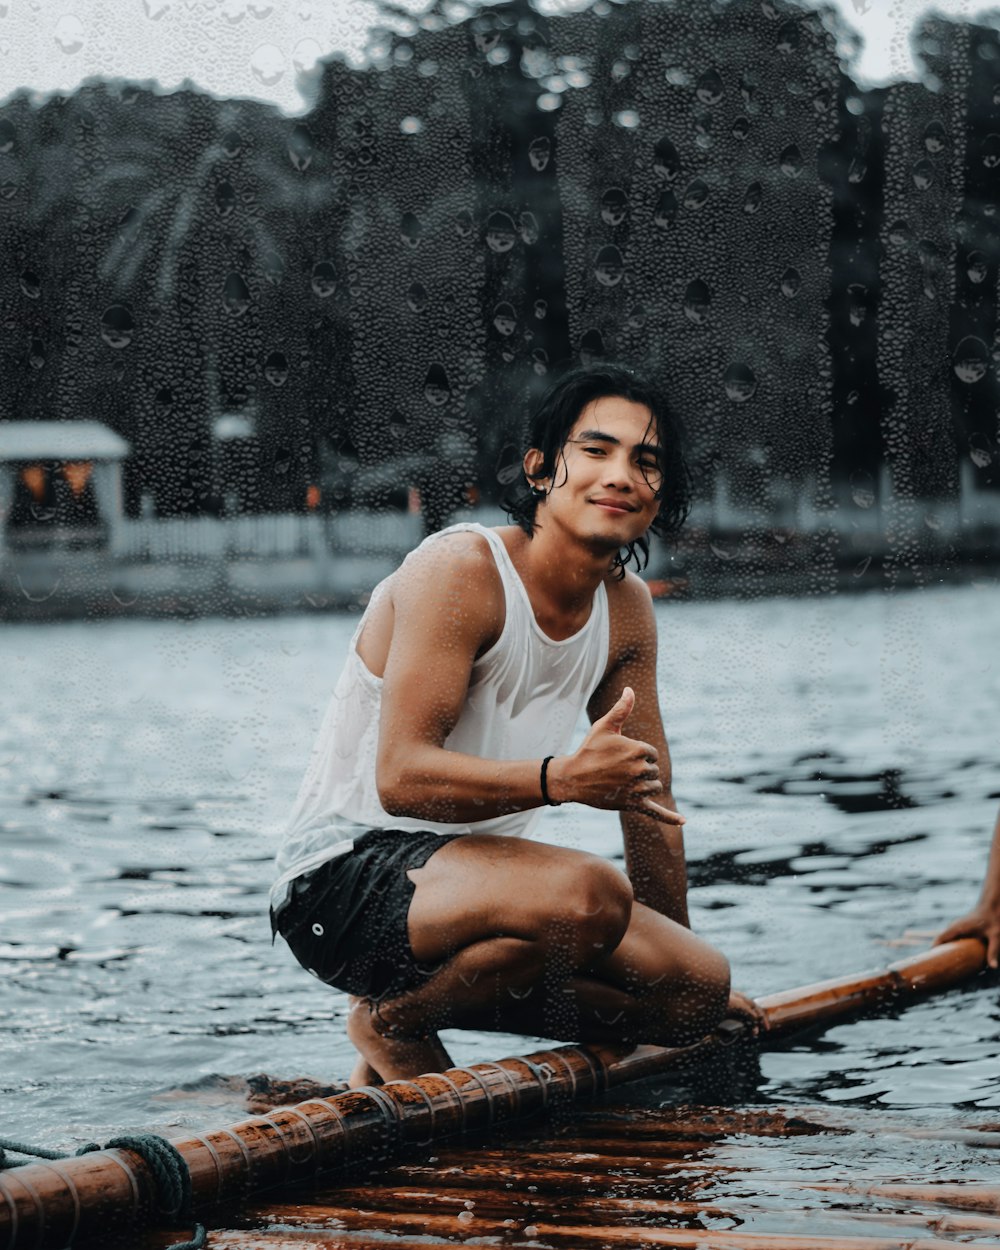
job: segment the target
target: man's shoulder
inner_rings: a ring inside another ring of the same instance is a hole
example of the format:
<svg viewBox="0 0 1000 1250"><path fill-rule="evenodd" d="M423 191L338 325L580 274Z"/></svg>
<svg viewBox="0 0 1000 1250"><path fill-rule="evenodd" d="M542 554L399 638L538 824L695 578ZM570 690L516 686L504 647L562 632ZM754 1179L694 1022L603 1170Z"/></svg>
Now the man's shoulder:
<svg viewBox="0 0 1000 1250"><path fill-rule="evenodd" d="M392 578L393 595L415 593L434 598L445 597L453 601L457 596L475 603L486 600L485 607L500 588L500 577L489 540L481 530L458 530L438 533L410 552Z"/></svg>
<svg viewBox="0 0 1000 1250"><path fill-rule="evenodd" d="M496 572L496 563L485 531L469 529L441 530L432 535L407 555L401 568L436 568L447 574L456 571L474 575L478 572Z"/></svg>
<svg viewBox="0 0 1000 1250"><path fill-rule="evenodd" d="M645 582L633 572L627 570L623 578L618 576L617 572L610 574L605 580L612 637L622 648L629 648L644 639L656 639L656 625L651 594Z"/></svg>
<svg viewBox="0 0 1000 1250"><path fill-rule="evenodd" d="M647 613L652 614L652 598L647 584L634 572L625 569L623 578L617 570L607 575L604 580L610 609L614 611L630 610L634 611L640 609Z"/></svg>

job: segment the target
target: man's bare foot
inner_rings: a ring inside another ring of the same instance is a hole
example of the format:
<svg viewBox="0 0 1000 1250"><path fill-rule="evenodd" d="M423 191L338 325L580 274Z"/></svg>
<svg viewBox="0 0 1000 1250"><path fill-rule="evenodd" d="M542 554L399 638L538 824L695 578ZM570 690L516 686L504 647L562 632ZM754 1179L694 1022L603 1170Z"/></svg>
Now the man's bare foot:
<svg viewBox="0 0 1000 1250"><path fill-rule="evenodd" d="M366 1070L374 1071L384 1081L406 1079L432 1072L440 1072L454 1065L436 1034L431 1034L425 1038L407 1038L387 1037L377 1030L372 1018L371 1003L365 999L352 1002L348 1015L346 1028L348 1037L362 1057L352 1074L349 1084L355 1089L355 1075L363 1065ZM359 1084L371 1084L370 1080Z"/></svg>
<svg viewBox="0 0 1000 1250"><path fill-rule="evenodd" d="M364 1086L379 1085L383 1083L382 1077L362 1055L356 1062L348 1080L348 1089L356 1089Z"/></svg>

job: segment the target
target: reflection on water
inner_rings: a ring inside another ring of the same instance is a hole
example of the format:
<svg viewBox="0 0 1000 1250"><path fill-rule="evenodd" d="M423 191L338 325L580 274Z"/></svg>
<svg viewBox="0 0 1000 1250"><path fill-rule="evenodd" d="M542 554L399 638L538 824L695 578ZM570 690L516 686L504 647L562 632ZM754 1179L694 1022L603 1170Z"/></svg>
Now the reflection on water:
<svg viewBox="0 0 1000 1250"><path fill-rule="evenodd" d="M281 944L271 948L265 907L277 837L355 619L345 616L254 621L134 622L5 628L7 714L0 726L0 956L5 1010L0 1020L0 1078L7 1134L68 1144L140 1124L210 1125L243 1115L249 1075L341 1077L350 1065L341 1023L344 1001L306 976ZM836 600L660 605L660 682L681 807L687 814L695 926L730 955L741 987L759 993L870 967L898 956L892 944L909 928L930 932L972 905L1000 792L995 724L1000 691L994 632L1000 590L971 588ZM1000 1032L995 987L956 992L895 1017L838 1026L816 1041L763 1057L758 1099L888 1104L919 1117L1000 1106L996 1077ZM545 814L543 837L618 856L621 838L602 814L565 808ZM457 1034L450 1039L457 1062L480 1060L526 1049L520 1038Z"/></svg>

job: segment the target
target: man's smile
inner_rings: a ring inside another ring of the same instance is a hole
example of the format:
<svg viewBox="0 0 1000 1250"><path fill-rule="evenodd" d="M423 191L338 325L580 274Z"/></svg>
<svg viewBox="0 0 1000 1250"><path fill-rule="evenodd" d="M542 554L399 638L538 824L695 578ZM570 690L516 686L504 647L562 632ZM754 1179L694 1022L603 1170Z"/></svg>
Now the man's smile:
<svg viewBox="0 0 1000 1250"><path fill-rule="evenodd" d="M590 502L608 512L618 515L639 510L636 506L624 500L604 497L591 499Z"/></svg>

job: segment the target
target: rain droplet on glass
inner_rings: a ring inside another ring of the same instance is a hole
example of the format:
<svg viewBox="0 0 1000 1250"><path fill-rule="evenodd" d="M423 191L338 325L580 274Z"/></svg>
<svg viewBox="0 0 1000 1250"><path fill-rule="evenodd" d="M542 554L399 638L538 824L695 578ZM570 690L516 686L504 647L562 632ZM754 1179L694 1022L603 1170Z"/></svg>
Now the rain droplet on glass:
<svg viewBox="0 0 1000 1250"><path fill-rule="evenodd" d="M335 268L332 262L325 260L314 263L310 281L312 292L318 297L322 299L328 298L336 292L337 282Z"/></svg>
<svg viewBox="0 0 1000 1250"><path fill-rule="evenodd" d="M422 284L414 282L409 288L406 294L406 302L411 311L416 312L421 312L426 308L428 301L428 295L425 288Z"/></svg>
<svg viewBox="0 0 1000 1250"><path fill-rule="evenodd" d="M420 243L423 233L423 226L418 217L413 212L405 212L400 222L400 235L401 241L412 248L416 248Z"/></svg>
<svg viewBox="0 0 1000 1250"><path fill-rule="evenodd" d="M658 176L669 182L673 182L678 176L681 166L679 155L675 146L669 138L664 136L655 144L653 159L653 169Z"/></svg>
<svg viewBox="0 0 1000 1250"><path fill-rule="evenodd" d="M86 36L85 28L79 18L72 14L65 14L59 18L54 31L54 40L62 52L68 55L72 55L80 51L84 45Z"/></svg>
<svg viewBox="0 0 1000 1250"><path fill-rule="evenodd" d="M539 320L544 320L547 315L548 307L547 299L535 299L533 309L535 318Z"/></svg>
<svg viewBox="0 0 1000 1250"><path fill-rule="evenodd" d="M279 387L284 385L288 378L289 367L286 355L279 351L274 351L266 358L264 366L264 377L272 386Z"/></svg>
<svg viewBox="0 0 1000 1250"><path fill-rule="evenodd" d="M222 301L225 310L230 316L237 317L242 316L247 310L250 304L250 292L247 284L239 273L231 271L224 280Z"/></svg>
<svg viewBox="0 0 1000 1250"><path fill-rule="evenodd" d="M298 124L293 127L289 136L287 148L288 154L294 168L300 172L304 172L311 165L314 154L314 142L312 134L308 127L303 124Z"/></svg>
<svg viewBox="0 0 1000 1250"><path fill-rule="evenodd" d="M494 309L492 321L495 329L502 337L509 337L514 334L517 327L517 318L513 306L508 302L503 301L497 304Z"/></svg>
<svg viewBox="0 0 1000 1250"><path fill-rule="evenodd" d="M473 228L473 219L470 210L460 210L456 215L454 221L455 230L459 237L466 238L471 235Z"/></svg>
<svg viewBox="0 0 1000 1250"><path fill-rule="evenodd" d="M754 395L758 385L756 376L751 368L743 363L733 363L725 371L723 377L723 383L727 397L734 403L742 403L747 401Z"/></svg>
<svg viewBox="0 0 1000 1250"><path fill-rule="evenodd" d="M755 214L761 207L763 196L763 189L760 182L755 181L748 186L744 195L742 205L743 212L749 215Z"/></svg>
<svg viewBox="0 0 1000 1250"><path fill-rule="evenodd" d="M794 298L798 293L802 284L802 279L798 270L793 267L787 267L781 276L780 283L781 293L787 298Z"/></svg>
<svg viewBox="0 0 1000 1250"><path fill-rule="evenodd" d="M966 271L970 281L976 284L982 283L988 275L988 262L985 254L979 251L973 251L968 255L966 263Z"/></svg>
<svg viewBox="0 0 1000 1250"><path fill-rule="evenodd" d="M986 468L991 464L993 458L989 441L983 434L973 433L969 439L969 454L973 464L980 468Z"/></svg>
<svg viewBox="0 0 1000 1250"><path fill-rule="evenodd" d="M29 269L24 269L19 276L18 280L19 286L23 294L29 298L34 300L39 298L41 293L41 284L38 275L33 271Z"/></svg>
<svg viewBox="0 0 1000 1250"><path fill-rule="evenodd" d="M532 246L538 242L540 232L537 220L533 213L526 211L519 214L518 229L521 238L525 245Z"/></svg>
<svg viewBox="0 0 1000 1250"><path fill-rule="evenodd" d="M605 287L615 287L621 282L624 272L624 263L622 255L619 249L613 245L606 245L600 249L595 259L594 266L594 272L597 282Z"/></svg>
<svg viewBox="0 0 1000 1250"><path fill-rule="evenodd" d="M217 211L221 217L228 217L233 211L236 206L236 194L231 182L224 180L217 185L215 192L215 203Z"/></svg>
<svg viewBox="0 0 1000 1250"><path fill-rule="evenodd" d="M803 166L803 156L797 145L791 143L781 151L779 158L779 165L782 173L789 177L796 177L801 173Z"/></svg>
<svg viewBox="0 0 1000 1250"><path fill-rule="evenodd" d="M135 330L135 323L131 311L123 304L113 304L106 309L101 320L101 337L108 346L117 349L126 348L132 341Z"/></svg>
<svg viewBox="0 0 1000 1250"><path fill-rule="evenodd" d="M711 290L703 280L693 280L687 286L683 300L683 311L688 320L695 324L702 324L707 320L712 298Z"/></svg>
<svg viewBox="0 0 1000 1250"><path fill-rule="evenodd" d="M700 102L709 106L717 104L723 98L725 87L721 76L716 69L709 69L701 75L697 83L695 91L697 97Z"/></svg>
<svg viewBox="0 0 1000 1250"><path fill-rule="evenodd" d="M689 183L683 192L682 201L684 208L691 210L697 210L703 207L707 201L709 194L709 187L701 178L696 178Z"/></svg>
<svg viewBox="0 0 1000 1250"><path fill-rule="evenodd" d="M515 245L517 233L512 217L504 212L493 212L488 219L486 229L486 243L490 250L497 254L503 254L510 251Z"/></svg>
<svg viewBox="0 0 1000 1250"><path fill-rule="evenodd" d="M426 400L436 408L445 405L451 397L451 387L446 371L442 365L435 363L429 367L423 386L423 393Z"/></svg>
<svg viewBox="0 0 1000 1250"><path fill-rule="evenodd" d="M551 140L545 136L539 136L530 142L528 150L529 163L534 171L539 172L544 171L549 162L551 154Z"/></svg>
<svg viewBox="0 0 1000 1250"><path fill-rule="evenodd" d="M661 229L666 229L671 225L677 216L678 208L677 198L672 190L666 188L659 196L654 209L653 219L656 226Z"/></svg>
<svg viewBox="0 0 1000 1250"><path fill-rule="evenodd" d="M861 508L867 509L874 505L876 498L874 481L870 473L859 471L851 474L850 479L851 496L856 505Z"/></svg>
<svg viewBox="0 0 1000 1250"><path fill-rule="evenodd" d="M948 140L947 132L943 124L937 120L933 120L924 128L923 139L925 150L932 155L940 154L946 148Z"/></svg>
<svg viewBox="0 0 1000 1250"><path fill-rule="evenodd" d="M251 58L250 65L253 75L262 85L273 86L283 77L286 67L284 55L275 44L265 44L258 47L254 52Z"/></svg>
<svg viewBox="0 0 1000 1250"><path fill-rule="evenodd" d="M989 366L989 351L985 342L976 336L966 336L958 344L953 355L953 366L955 374L963 383L972 384L979 382L985 377Z"/></svg>
<svg viewBox="0 0 1000 1250"><path fill-rule="evenodd" d="M889 240L893 245L900 246L910 241L912 237L912 232L908 222L899 218L889 226L888 233Z"/></svg>
<svg viewBox="0 0 1000 1250"><path fill-rule="evenodd" d="M606 354L605 344L602 335L595 327L584 332L581 338L579 350L580 361L583 365L588 366L596 361L604 358Z"/></svg>
<svg viewBox="0 0 1000 1250"><path fill-rule="evenodd" d="M604 192L601 202L600 215L605 224L615 227L623 223L628 213L628 200L624 191L618 187L613 187Z"/></svg>
<svg viewBox="0 0 1000 1250"><path fill-rule="evenodd" d="M744 116L739 116L732 122L731 133L736 140L741 141L746 139L750 130L750 124L749 119Z"/></svg>
<svg viewBox="0 0 1000 1250"><path fill-rule="evenodd" d="M914 186L919 190L927 190L932 186L935 180L935 170L933 165L929 160L923 159L913 165L911 175Z"/></svg>
<svg viewBox="0 0 1000 1250"><path fill-rule="evenodd" d="M799 48L801 40L801 35L799 27L795 22L790 21L785 23L778 29L776 47L778 51L786 55L791 53Z"/></svg>

